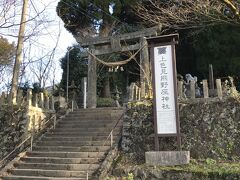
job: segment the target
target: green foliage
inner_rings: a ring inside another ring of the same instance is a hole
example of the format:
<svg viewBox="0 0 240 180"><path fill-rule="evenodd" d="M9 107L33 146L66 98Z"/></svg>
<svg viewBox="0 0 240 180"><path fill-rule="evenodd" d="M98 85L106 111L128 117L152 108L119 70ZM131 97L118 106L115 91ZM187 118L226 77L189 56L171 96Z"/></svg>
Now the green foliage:
<svg viewBox="0 0 240 180"><path fill-rule="evenodd" d="M126 176L121 177L121 180L134 180L134 176L133 173L128 173L128 175ZM119 178L113 177L107 177L107 180L116 180Z"/></svg>
<svg viewBox="0 0 240 180"><path fill-rule="evenodd" d="M43 88L41 88L41 84L37 82L35 82L35 84L34 82L32 86L33 86L32 92L34 93L38 93L43 92Z"/></svg>
<svg viewBox="0 0 240 180"><path fill-rule="evenodd" d="M216 160L209 158L206 159L206 164L208 165L212 165L216 164Z"/></svg>
<svg viewBox="0 0 240 180"><path fill-rule="evenodd" d="M134 180L134 176L133 173L128 173L127 180Z"/></svg>
<svg viewBox="0 0 240 180"><path fill-rule="evenodd" d="M199 79L208 78L208 74L209 64L212 64L214 69L214 77L225 77L229 76L240 77L240 70L239 72L240 64L240 53L239 49L240 35L239 27L228 25L218 25L216 26L206 27L202 29L198 32L193 33L192 31L186 30L180 32L180 44L177 49L177 60L178 72L181 74L191 73L199 77Z"/></svg>
<svg viewBox="0 0 240 180"><path fill-rule="evenodd" d="M72 81L74 81L75 84L78 88L81 84L81 82L82 78L87 76L87 59L81 57L82 49L81 51L77 45L76 45L72 47L75 49L72 49L69 53L69 86L70 86ZM61 67L63 71L61 82L59 87L57 88L60 89L66 90L67 73L67 69L68 51L65 56L60 60L61 66Z"/></svg>
<svg viewBox="0 0 240 180"><path fill-rule="evenodd" d="M110 29L114 23L119 25L119 22L126 22L130 23L135 22L136 18L138 17L134 16L131 6L140 1L132 0L101 0L61 0L58 4L57 9L57 13L59 17L63 20L67 29L68 30L75 35L79 33L87 35L89 33L98 33L98 27L100 30L100 34L106 28ZM109 11L112 7L112 12Z"/></svg>
<svg viewBox="0 0 240 180"><path fill-rule="evenodd" d="M23 83L20 83L19 86L19 90L20 88L23 92L23 96L26 96L27 94L27 90L31 88L31 86L29 82L27 81Z"/></svg>
<svg viewBox="0 0 240 180"><path fill-rule="evenodd" d="M193 45L196 53L196 59L197 63L196 66L198 70L204 72L206 75L208 71L208 64L213 64L214 69L216 74L223 77L229 75L240 75L239 69L240 67L240 52L238 47L240 40L240 33L238 27L222 25L220 26L212 27L207 29L198 35Z"/></svg>

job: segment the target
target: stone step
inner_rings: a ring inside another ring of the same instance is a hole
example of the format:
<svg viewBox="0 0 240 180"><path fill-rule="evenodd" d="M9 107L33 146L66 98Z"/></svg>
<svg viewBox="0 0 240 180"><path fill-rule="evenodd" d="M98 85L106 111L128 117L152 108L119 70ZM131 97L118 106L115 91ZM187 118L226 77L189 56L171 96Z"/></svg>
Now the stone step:
<svg viewBox="0 0 240 180"><path fill-rule="evenodd" d="M90 158L103 157L107 154L104 152L67 152L61 151L63 152L52 151L48 152L40 151L30 151L26 152L26 154L28 157L46 157L51 158L55 157L62 158Z"/></svg>
<svg viewBox="0 0 240 180"><path fill-rule="evenodd" d="M108 123L106 124L112 124L110 123L114 124L118 121L114 119L115 120L110 119L112 120L105 119L97 120L92 120L80 119L76 119L70 118L72 119L63 119L59 121L58 120L58 124L67 124L65 123L70 124L68 123L72 124L70 123L75 124L91 124L96 123L100 124L104 124Z"/></svg>
<svg viewBox="0 0 240 180"><path fill-rule="evenodd" d="M87 120L91 121L98 120L110 120L114 121L114 120L116 121L122 117L124 115L121 113L115 113L103 115L99 114L92 113L90 114L84 114L77 113L73 114L70 114L66 116L62 119L67 119L71 120L69 119L76 120Z"/></svg>
<svg viewBox="0 0 240 180"><path fill-rule="evenodd" d="M99 146L106 145L110 146L110 137L108 140L104 141L40 141L36 142L36 145L39 146L62 146L67 147L65 146L72 147L89 146Z"/></svg>
<svg viewBox="0 0 240 180"><path fill-rule="evenodd" d="M104 115L98 114L70 114L66 116L64 116L66 117L62 119L66 119L71 120L69 119L76 120L87 120L91 121L96 120L105 120L103 119L109 120L113 119L111 115L109 114ZM117 116L112 116L115 117Z"/></svg>
<svg viewBox="0 0 240 180"><path fill-rule="evenodd" d="M6 176L2 177L2 180L86 180L86 177L80 178L81 177L76 178L70 177L62 177L64 178L58 177L48 177L32 176L20 176L8 175L10 176ZM90 177L89 180L91 179ZM1 180L1 176L0 178Z"/></svg>
<svg viewBox="0 0 240 180"><path fill-rule="evenodd" d="M104 152L109 150L110 148L110 146L89 146L73 147L57 146L33 146L33 150L36 151L44 151L46 152L51 151L66 152L66 151L69 152L98 152L98 151L100 152Z"/></svg>
<svg viewBox="0 0 240 180"><path fill-rule="evenodd" d="M77 109L73 111L75 112L69 112L72 113L79 113L77 112L82 113L97 113L101 112L101 114L113 112L123 112L124 109L122 108L113 107L109 108L103 107L105 108L101 108L85 109Z"/></svg>
<svg viewBox="0 0 240 180"><path fill-rule="evenodd" d="M88 170L93 171L99 168L99 164L63 164L45 163L29 163L19 162L14 164L14 166L18 169L33 169L50 170L57 170L74 171L84 171Z"/></svg>
<svg viewBox="0 0 240 180"><path fill-rule="evenodd" d="M56 128L64 128L62 127L69 128L78 128L76 127L81 128L81 127L84 128L88 128L93 127L102 128L106 127L107 128L113 128L115 124L111 123L91 123L87 122L89 123L57 123Z"/></svg>
<svg viewBox="0 0 240 180"><path fill-rule="evenodd" d="M41 139L41 141L104 141L106 140L108 136L94 136L96 137L90 136L85 136L81 137L77 136L76 137L72 136L73 137L67 137L59 135L60 136L43 136ZM120 137L116 136L113 136L113 140L116 140Z"/></svg>
<svg viewBox="0 0 240 180"><path fill-rule="evenodd" d="M86 178L87 171L75 171L57 170L51 170L33 169L11 169L13 170L9 170L9 173L13 174L11 175L28 176L35 176L52 177L71 177Z"/></svg>
<svg viewBox="0 0 240 180"><path fill-rule="evenodd" d="M52 129L48 132L108 132L110 133L112 131L113 127L87 127L89 128L77 127L72 128L66 127L57 127L56 129ZM119 132L121 130L122 126L116 126L114 130L115 131Z"/></svg>
<svg viewBox="0 0 240 180"><path fill-rule="evenodd" d="M111 133L109 132L66 132L62 131L64 132L49 132L45 133L45 135L46 137L59 136L59 135L67 137L74 137L79 136L77 137L88 136L106 136L106 137ZM121 131L115 131L114 130L113 135L118 135Z"/></svg>
<svg viewBox="0 0 240 180"><path fill-rule="evenodd" d="M87 172L89 172L88 177L91 179L96 180L92 177L92 173L99 168L107 153L110 149L110 138L107 140L112 129L119 120L119 123L113 132L113 140L117 142L121 133L123 121L118 119L122 118L123 108L99 108L95 109L81 109L70 113L64 118L57 122L56 128L45 133L43 137L36 142L34 142L33 151L28 151L25 156L20 158L20 160L13 164L15 167L7 171L8 174L1 179L24 180L69 180L67 179L78 180L87 179Z"/></svg>
<svg viewBox="0 0 240 180"><path fill-rule="evenodd" d="M101 158L99 155L99 158L67 158L51 157L24 157L20 158L20 161L27 163L36 163L34 162L41 163L47 163L64 164L95 164L101 162L103 159L103 155Z"/></svg>

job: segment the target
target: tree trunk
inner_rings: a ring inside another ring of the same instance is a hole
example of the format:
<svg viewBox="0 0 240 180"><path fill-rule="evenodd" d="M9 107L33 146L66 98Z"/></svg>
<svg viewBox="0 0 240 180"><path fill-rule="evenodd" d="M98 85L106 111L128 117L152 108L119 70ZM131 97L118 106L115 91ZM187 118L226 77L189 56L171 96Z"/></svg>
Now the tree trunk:
<svg viewBox="0 0 240 180"><path fill-rule="evenodd" d="M15 60L13 72L12 83L10 94L10 99L12 104L16 104L17 91L18 87L18 82L19 78L20 68L22 61L22 54L23 44L25 28L26 20L27 10L28 0L23 0L23 7L22 11L20 27L19 31L17 47L16 51L16 55Z"/></svg>

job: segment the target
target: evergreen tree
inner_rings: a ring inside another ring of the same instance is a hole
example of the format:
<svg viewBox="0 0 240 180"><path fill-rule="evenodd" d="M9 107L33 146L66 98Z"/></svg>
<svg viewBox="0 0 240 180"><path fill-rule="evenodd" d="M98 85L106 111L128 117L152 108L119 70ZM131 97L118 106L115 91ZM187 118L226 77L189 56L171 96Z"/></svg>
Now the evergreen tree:
<svg viewBox="0 0 240 180"><path fill-rule="evenodd" d="M74 50L73 48L69 53L69 86L70 86L72 81L74 81L75 85L78 87L80 87L82 78L87 76L87 59L83 58L81 55L82 52L77 45L73 46ZM67 67L68 53L66 53L64 57L60 60L62 71L63 69L62 78L60 83L60 87L65 90L66 90L67 74Z"/></svg>
<svg viewBox="0 0 240 180"><path fill-rule="evenodd" d="M134 0L131 1L127 0L124 1L120 0L62 0L58 3L57 10L58 16L61 17L65 24L66 29L70 31L74 35L81 38L94 36L98 36L103 37L118 33L124 30L124 31L133 29L126 23L130 21L135 22L133 18L138 16L132 16L131 6L138 1ZM100 93L103 97L111 97L110 88L110 79L108 71L108 68L103 68L104 74L101 79L103 78L103 84L102 91L104 91Z"/></svg>

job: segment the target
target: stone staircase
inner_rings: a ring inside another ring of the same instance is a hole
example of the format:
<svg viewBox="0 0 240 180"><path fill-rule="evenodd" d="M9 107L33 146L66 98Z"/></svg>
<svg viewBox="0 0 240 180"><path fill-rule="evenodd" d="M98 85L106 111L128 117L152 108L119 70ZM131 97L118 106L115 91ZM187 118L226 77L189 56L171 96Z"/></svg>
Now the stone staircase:
<svg viewBox="0 0 240 180"><path fill-rule="evenodd" d="M2 174L0 179L7 180L74 180L99 179L93 176L94 172L98 169L111 147L110 137L108 141L106 141L113 127L123 114L123 109L115 108L100 108L98 109L85 109L77 110L68 114L67 116L57 123L56 128L47 132L36 142L34 144L32 151L28 151L21 157L17 161L16 159L7 166ZM121 120L113 132L113 143L118 143L119 138L119 134L121 131L122 122Z"/></svg>

